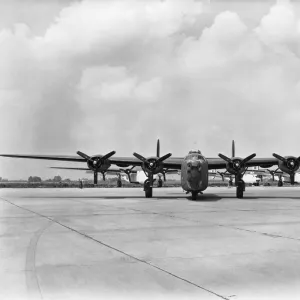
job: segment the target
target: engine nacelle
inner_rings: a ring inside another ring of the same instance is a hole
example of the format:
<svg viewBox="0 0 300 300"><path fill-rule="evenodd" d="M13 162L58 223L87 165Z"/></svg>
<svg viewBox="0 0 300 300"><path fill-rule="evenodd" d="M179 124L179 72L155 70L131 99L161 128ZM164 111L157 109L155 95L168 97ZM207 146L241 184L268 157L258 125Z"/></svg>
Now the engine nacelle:
<svg viewBox="0 0 300 300"><path fill-rule="evenodd" d="M161 173L163 170L163 162L158 162L158 158L156 157L149 157L151 158L147 158L147 163L143 162L142 167L143 170L147 173L151 172L153 174Z"/></svg>
<svg viewBox="0 0 300 300"><path fill-rule="evenodd" d="M285 161L278 160L278 166L280 170L284 172L289 174L293 174L298 170L300 165L298 160L296 157L292 156L285 156Z"/></svg>
<svg viewBox="0 0 300 300"><path fill-rule="evenodd" d="M90 170L97 171L105 171L111 166L111 162L110 164L109 160L102 161L101 157L94 156L96 157L92 157L92 159L87 161L87 165Z"/></svg>
<svg viewBox="0 0 300 300"><path fill-rule="evenodd" d="M239 173L244 172L245 168L245 164L242 163L243 159L238 157L234 157L230 160L232 160L232 163L226 163L226 170L231 174L235 175Z"/></svg>

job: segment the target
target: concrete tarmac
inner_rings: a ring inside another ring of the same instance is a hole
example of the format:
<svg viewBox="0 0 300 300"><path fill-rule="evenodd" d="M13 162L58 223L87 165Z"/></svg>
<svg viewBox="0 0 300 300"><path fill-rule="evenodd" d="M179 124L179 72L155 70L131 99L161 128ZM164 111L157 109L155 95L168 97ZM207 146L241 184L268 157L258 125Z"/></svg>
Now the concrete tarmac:
<svg viewBox="0 0 300 300"><path fill-rule="evenodd" d="M300 187L252 187L247 189L244 199L235 199L235 188L209 188L194 202L178 188L154 188L152 200L144 198L144 192L139 188L87 189L0 189L0 299L31 299L35 300L62 299L243 299L300 299Z"/></svg>

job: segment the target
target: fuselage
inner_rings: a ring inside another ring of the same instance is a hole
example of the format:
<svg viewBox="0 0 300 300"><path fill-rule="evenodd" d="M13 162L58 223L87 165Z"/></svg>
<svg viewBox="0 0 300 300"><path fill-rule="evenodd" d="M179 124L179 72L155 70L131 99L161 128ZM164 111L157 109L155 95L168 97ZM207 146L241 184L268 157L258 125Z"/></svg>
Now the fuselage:
<svg viewBox="0 0 300 300"><path fill-rule="evenodd" d="M208 185L208 163L204 156L202 155L200 151L190 151L188 155L184 157L181 166L181 185L184 190L190 192L198 192L202 191L206 189Z"/></svg>

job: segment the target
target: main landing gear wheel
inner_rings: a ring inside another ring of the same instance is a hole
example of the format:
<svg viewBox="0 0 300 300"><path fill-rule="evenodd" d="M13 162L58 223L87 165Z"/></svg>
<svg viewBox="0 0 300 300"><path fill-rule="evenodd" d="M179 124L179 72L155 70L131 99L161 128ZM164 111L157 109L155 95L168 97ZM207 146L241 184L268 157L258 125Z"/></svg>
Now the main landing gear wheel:
<svg viewBox="0 0 300 300"><path fill-rule="evenodd" d="M240 199L243 198L244 187L244 183L241 181L239 181L236 189L236 197Z"/></svg>
<svg viewBox="0 0 300 300"><path fill-rule="evenodd" d="M197 200L197 198L198 192L192 191L192 200Z"/></svg>
<svg viewBox="0 0 300 300"><path fill-rule="evenodd" d="M150 186L150 182L147 178L147 180L145 180L144 185L145 197L148 198L152 198L152 192L153 188L151 187Z"/></svg>
<svg viewBox="0 0 300 300"><path fill-rule="evenodd" d="M122 187L122 182L123 181L119 180L117 182L117 187Z"/></svg>
<svg viewBox="0 0 300 300"><path fill-rule="evenodd" d="M283 181L279 180L278 183L278 187L282 187L283 185Z"/></svg>

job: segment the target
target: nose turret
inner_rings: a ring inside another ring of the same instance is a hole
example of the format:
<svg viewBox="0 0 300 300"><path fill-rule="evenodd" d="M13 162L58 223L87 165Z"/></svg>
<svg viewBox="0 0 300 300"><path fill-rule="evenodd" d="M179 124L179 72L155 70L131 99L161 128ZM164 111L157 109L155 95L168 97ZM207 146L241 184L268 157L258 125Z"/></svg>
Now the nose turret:
<svg viewBox="0 0 300 300"><path fill-rule="evenodd" d="M195 190L199 189L199 184L201 184L201 163L199 159L197 158L192 157L192 158L188 160L187 165L187 179L190 189Z"/></svg>

